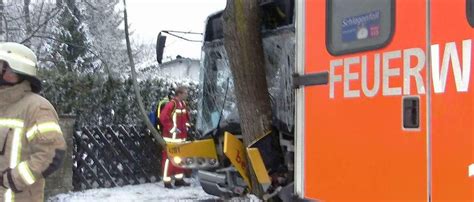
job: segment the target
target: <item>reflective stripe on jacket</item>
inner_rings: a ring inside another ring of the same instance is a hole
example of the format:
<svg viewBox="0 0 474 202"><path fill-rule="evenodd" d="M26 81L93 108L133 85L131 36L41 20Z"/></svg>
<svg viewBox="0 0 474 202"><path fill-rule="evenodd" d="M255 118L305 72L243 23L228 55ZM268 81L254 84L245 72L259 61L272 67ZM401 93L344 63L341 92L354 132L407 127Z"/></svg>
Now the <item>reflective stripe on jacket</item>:
<svg viewBox="0 0 474 202"><path fill-rule="evenodd" d="M187 130L187 125L189 125L189 113L187 109L186 105L184 101L178 101L177 99L173 99L165 105L163 110L160 115L160 120L163 126L163 137L166 137L174 139L178 138L179 139L184 139L188 137Z"/></svg>

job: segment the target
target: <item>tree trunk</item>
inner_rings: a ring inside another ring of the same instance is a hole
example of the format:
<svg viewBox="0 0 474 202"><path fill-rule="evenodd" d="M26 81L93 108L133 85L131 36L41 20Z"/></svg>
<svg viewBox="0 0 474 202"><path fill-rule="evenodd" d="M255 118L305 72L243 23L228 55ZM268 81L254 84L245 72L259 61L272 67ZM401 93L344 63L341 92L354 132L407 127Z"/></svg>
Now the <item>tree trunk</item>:
<svg viewBox="0 0 474 202"><path fill-rule="evenodd" d="M31 23L30 13L29 8L31 1L32 0L24 0L23 12L25 19L26 32L26 36L30 36L32 32ZM31 46L31 42L29 38L28 40L25 41L24 44L25 45L29 47Z"/></svg>
<svg viewBox="0 0 474 202"><path fill-rule="evenodd" d="M228 0L226 8L224 12L224 46L230 61L230 65L233 76L238 109L241 122L241 126L243 134L244 144L248 146L271 130L271 121L272 119L270 99L266 79L264 57L260 26L261 22L259 5L257 0ZM252 192L261 198L263 194L262 188L258 184L256 178L250 168L252 187Z"/></svg>
<svg viewBox="0 0 474 202"><path fill-rule="evenodd" d="M6 41L6 35L5 37L6 33L5 27L4 23L5 24L4 20L5 20L4 2L3 0L0 0L0 42L2 42Z"/></svg>

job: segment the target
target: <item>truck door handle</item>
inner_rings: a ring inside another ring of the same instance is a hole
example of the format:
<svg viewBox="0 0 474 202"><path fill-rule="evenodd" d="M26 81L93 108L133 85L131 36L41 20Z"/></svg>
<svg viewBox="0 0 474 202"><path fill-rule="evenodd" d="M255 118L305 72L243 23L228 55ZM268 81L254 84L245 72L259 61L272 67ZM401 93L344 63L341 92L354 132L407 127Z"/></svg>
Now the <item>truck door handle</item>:
<svg viewBox="0 0 474 202"><path fill-rule="evenodd" d="M323 85L327 85L329 80L329 74L326 70L326 72L322 72L309 74L301 75L297 74L293 74L293 88L296 89L300 87L300 86L304 86Z"/></svg>
<svg viewBox="0 0 474 202"><path fill-rule="evenodd" d="M418 129L420 126L419 97L404 97L403 100L403 128L406 129Z"/></svg>

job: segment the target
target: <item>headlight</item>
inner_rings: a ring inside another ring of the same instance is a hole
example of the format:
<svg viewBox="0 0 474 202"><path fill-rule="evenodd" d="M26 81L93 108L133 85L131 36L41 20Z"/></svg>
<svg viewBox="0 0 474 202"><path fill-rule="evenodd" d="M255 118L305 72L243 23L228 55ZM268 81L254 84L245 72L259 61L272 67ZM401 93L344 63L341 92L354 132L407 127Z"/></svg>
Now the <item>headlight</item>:
<svg viewBox="0 0 474 202"><path fill-rule="evenodd" d="M180 165L182 161L181 157L177 156L176 155L173 159L174 163L179 165L179 163Z"/></svg>

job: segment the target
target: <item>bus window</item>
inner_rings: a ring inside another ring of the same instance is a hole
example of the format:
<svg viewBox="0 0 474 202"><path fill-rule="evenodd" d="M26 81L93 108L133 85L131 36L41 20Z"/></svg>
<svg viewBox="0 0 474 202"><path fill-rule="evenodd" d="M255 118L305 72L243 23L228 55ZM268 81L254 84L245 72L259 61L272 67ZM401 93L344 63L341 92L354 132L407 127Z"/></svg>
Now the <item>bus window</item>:
<svg viewBox="0 0 474 202"><path fill-rule="evenodd" d="M470 25L472 26L470 27L474 27L474 0L466 0L466 16Z"/></svg>
<svg viewBox="0 0 474 202"><path fill-rule="evenodd" d="M263 30L271 30L280 27L293 24L294 6L294 0L261 0L260 5L262 9L262 26Z"/></svg>
<svg viewBox="0 0 474 202"><path fill-rule="evenodd" d="M327 0L326 25L326 46L328 51L333 55L339 55L381 48L388 44L393 36L395 19L395 0L353 0L349 1L345 0Z"/></svg>
<svg viewBox="0 0 474 202"><path fill-rule="evenodd" d="M211 16L208 18L206 27L205 32L205 41L208 42L218 39L222 39L223 37L223 22L222 16L223 12L220 12L216 14Z"/></svg>
<svg viewBox="0 0 474 202"><path fill-rule="evenodd" d="M281 27L293 25L294 21L294 0L261 0L259 5L261 9L262 14L262 18L261 27L263 32L276 29ZM208 18L206 27L205 32L205 42L208 42L220 39L222 39L224 35L223 32L223 11L222 11L213 15Z"/></svg>

